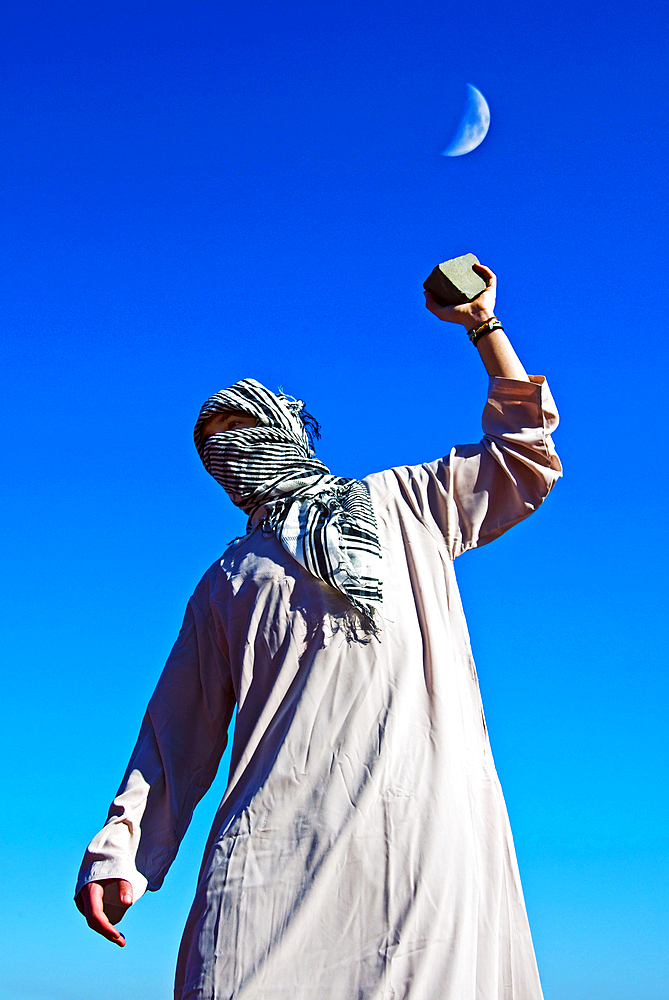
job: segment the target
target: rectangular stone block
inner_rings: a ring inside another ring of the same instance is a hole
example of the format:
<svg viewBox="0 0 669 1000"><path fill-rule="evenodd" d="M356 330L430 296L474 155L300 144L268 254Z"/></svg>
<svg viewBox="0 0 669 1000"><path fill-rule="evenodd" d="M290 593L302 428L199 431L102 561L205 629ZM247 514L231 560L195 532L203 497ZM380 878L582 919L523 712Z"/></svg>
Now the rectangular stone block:
<svg viewBox="0 0 669 1000"><path fill-rule="evenodd" d="M437 302L442 305L456 305L471 301L479 295L486 287L486 282L472 269L472 265L479 263L478 259L472 252L452 259L437 265L424 283L424 288L431 293Z"/></svg>

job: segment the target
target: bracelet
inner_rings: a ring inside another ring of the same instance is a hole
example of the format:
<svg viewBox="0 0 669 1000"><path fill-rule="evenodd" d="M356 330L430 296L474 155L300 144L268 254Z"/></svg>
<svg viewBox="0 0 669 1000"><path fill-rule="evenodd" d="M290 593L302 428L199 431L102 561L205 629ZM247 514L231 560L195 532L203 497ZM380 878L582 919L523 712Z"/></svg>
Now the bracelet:
<svg viewBox="0 0 669 1000"><path fill-rule="evenodd" d="M498 329L504 330L503 326L497 317L493 315L490 319L486 321L474 329L468 332L469 339L475 347L480 338L493 330Z"/></svg>

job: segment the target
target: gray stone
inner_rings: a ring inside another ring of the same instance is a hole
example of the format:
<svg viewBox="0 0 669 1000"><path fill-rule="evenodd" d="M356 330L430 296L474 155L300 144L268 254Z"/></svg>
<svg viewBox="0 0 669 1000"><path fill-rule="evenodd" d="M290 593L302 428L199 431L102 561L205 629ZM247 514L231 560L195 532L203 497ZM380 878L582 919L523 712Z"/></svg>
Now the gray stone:
<svg viewBox="0 0 669 1000"><path fill-rule="evenodd" d="M424 283L424 288L431 293L437 302L442 305L456 305L471 301L479 295L486 287L486 282L472 269L472 265L480 262L472 252L442 263L436 266Z"/></svg>

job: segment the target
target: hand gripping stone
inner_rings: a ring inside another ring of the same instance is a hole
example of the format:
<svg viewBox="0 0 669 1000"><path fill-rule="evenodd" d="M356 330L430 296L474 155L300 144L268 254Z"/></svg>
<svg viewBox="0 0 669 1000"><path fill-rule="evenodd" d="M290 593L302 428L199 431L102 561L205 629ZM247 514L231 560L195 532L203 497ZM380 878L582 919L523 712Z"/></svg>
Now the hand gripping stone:
<svg viewBox="0 0 669 1000"><path fill-rule="evenodd" d="M424 283L424 288L429 291L440 305L454 305L472 301L485 289L486 283L472 268L473 264L479 263L478 259L472 252L442 263L436 266Z"/></svg>

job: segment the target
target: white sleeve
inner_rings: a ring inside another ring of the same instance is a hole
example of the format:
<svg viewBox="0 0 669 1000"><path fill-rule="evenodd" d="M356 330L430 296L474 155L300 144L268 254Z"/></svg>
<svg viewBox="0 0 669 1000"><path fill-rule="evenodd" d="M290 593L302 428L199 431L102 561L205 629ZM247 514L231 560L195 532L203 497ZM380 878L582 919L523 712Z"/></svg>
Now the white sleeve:
<svg viewBox="0 0 669 1000"><path fill-rule="evenodd" d="M531 514L538 508L563 472L550 435L558 423L557 411L545 378L533 375L530 382L494 377L490 378L489 394L483 415L483 439L476 444L456 446L443 458L422 465L390 469L405 499L430 531L443 536L452 559L467 550L488 543Z"/></svg>
<svg viewBox="0 0 669 1000"><path fill-rule="evenodd" d="M193 598L189 603L182 628L149 704L135 748L119 791L111 806L106 824L88 846L79 875L75 896L87 882L120 877L132 883L135 901L148 889L159 888L190 822L195 806L210 786L227 743L227 730L234 710L235 698L227 659L217 644L213 629Z"/></svg>

